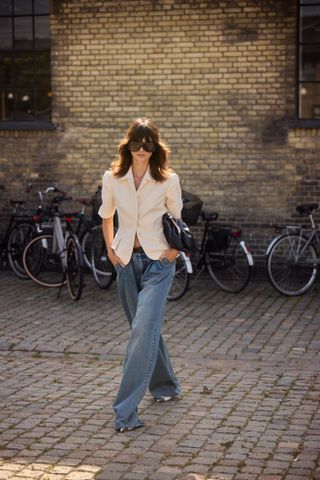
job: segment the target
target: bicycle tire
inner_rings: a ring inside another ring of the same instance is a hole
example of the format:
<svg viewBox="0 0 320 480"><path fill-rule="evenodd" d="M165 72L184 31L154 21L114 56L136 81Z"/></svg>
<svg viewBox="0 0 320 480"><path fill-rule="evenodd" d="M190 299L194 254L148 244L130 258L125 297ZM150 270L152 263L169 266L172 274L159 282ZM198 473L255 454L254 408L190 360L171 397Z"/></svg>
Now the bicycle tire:
<svg viewBox="0 0 320 480"><path fill-rule="evenodd" d="M84 284L83 273L84 262L82 249L79 241L77 237L73 235L70 235L67 240L66 247L66 262L67 266L66 271L66 275L68 290L70 296L74 301L78 301L81 297L83 289Z"/></svg>
<svg viewBox="0 0 320 480"><path fill-rule="evenodd" d="M60 287L66 283L62 258L62 253L57 253L53 252L53 234L44 234L36 237L31 240L26 247L23 254L23 264L26 272L31 279L36 283L42 286L49 287Z"/></svg>
<svg viewBox="0 0 320 480"><path fill-rule="evenodd" d="M251 273L251 267L248 261L246 252L239 239L234 237L230 232L227 244L223 249L216 251L210 251L206 246L205 256L205 260L210 276L219 287L224 291L228 293L239 293L246 287L250 279Z"/></svg>
<svg viewBox="0 0 320 480"><path fill-rule="evenodd" d="M300 252L306 244L308 238L293 234L284 234L276 240L268 253L266 261L268 277L272 285L278 292L287 296L298 296L304 294L312 286L316 279L317 273L317 266L318 256L315 248L311 243L305 250L304 255L297 262L294 258L299 248Z"/></svg>
<svg viewBox="0 0 320 480"><path fill-rule="evenodd" d="M26 272L23 265L23 252L26 246L30 240L36 233L36 229L34 225L30 223L20 223L15 226L10 232L7 244L7 256L8 264L11 269L19 278L24 279L28 279L29 277Z"/></svg>
<svg viewBox="0 0 320 480"><path fill-rule="evenodd" d="M89 268L90 270L92 269L91 254L92 247L92 243L94 236L100 227L99 225L95 225L89 229L84 232L80 238L80 241L83 254L84 262L85 266Z"/></svg>
<svg viewBox="0 0 320 480"><path fill-rule="evenodd" d="M176 260L176 266L175 275L168 295L167 299L171 301L180 299L184 295L188 289L190 280L190 275L188 271L186 262L184 257L181 254Z"/></svg>
<svg viewBox="0 0 320 480"><path fill-rule="evenodd" d="M91 268L94 279L97 284L100 288L105 289L109 288L116 275L114 268L108 257L107 251L103 235L101 226L95 231L92 243L91 252Z"/></svg>

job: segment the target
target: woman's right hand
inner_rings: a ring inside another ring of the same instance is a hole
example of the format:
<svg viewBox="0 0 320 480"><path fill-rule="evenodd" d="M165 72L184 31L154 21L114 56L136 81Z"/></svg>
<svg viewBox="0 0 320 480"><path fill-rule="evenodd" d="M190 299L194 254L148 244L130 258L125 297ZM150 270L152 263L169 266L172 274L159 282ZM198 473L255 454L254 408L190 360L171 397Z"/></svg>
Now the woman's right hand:
<svg viewBox="0 0 320 480"><path fill-rule="evenodd" d="M122 267L126 266L125 265L121 259L121 258L116 255L115 251L111 248L109 249L108 250L108 257L114 267L115 267L116 264L118 264Z"/></svg>

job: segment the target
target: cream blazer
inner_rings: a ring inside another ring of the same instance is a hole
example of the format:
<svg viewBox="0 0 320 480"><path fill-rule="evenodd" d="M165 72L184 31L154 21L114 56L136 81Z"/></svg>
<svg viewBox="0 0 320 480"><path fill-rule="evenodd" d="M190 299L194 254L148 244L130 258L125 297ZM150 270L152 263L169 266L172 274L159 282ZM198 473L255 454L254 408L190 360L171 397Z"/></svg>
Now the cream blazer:
<svg viewBox="0 0 320 480"><path fill-rule="evenodd" d="M103 218L113 217L116 209L118 215L119 227L112 244L112 248L125 264L129 263L132 253L136 234L147 256L154 260L158 259L163 251L170 248L164 236L162 224L162 215L168 211L176 218L181 218L182 203L179 179L175 173L171 173L163 183L153 180L149 168L144 176L138 189L136 190L131 166L126 175L122 177L115 177L110 171L106 171L103 177L102 198L102 204L98 213Z"/></svg>

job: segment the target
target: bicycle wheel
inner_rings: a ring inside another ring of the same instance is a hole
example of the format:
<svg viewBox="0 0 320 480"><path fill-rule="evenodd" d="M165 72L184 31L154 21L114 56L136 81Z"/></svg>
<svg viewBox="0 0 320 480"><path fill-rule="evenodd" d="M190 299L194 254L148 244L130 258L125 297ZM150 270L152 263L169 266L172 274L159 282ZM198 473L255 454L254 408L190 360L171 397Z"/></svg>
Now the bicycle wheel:
<svg viewBox="0 0 320 480"><path fill-rule="evenodd" d="M85 266L89 268L91 271L92 267L91 260L92 242L94 237L96 233L101 227L98 225L96 225L89 230L85 231L83 235L80 238L81 246L83 254L84 262Z"/></svg>
<svg viewBox="0 0 320 480"><path fill-rule="evenodd" d="M36 233L36 229L34 225L30 223L22 223L15 226L11 232L8 239L7 248L7 255L8 263L10 267L17 276L22 279L30 278L25 271L23 264L23 252L27 244L35 233Z"/></svg>
<svg viewBox="0 0 320 480"><path fill-rule="evenodd" d="M112 282L115 277L115 272L113 266L108 257L105 243L102 232L102 228L97 229L93 238L91 252L91 265L93 276L97 284L101 288L106 289L110 286Z"/></svg>
<svg viewBox="0 0 320 480"><path fill-rule="evenodd" d="M25 270L28 275L35 283L48 287L59 287L67 282L64 278L63 256L65 252L60 252L56 253L53 248L53 235L49 234L44 234L33 238L27 245L23 254L23 263Z"/></svg>
<svg viewBox="0 0 320 480"><path fill-rule="evenodd" d="M217 251L210 251L206 246L205 258L206 264L210 275L220 288L226 292L231 293L237 293L243 290L247 285L249 281L251 273L251 270L246 253L239 239L234 237L230 233L225 247Z"/></svg>
<svg viewBox="0 0 320 480"><path fill-rule="evenodd" d="M277 239L267 255L267 271L269 279L273 287L279 292L288 296L297 296L303 294L311 287L315 280L317 273L318 257L314 246L310 244L306 248L307 239L298 235L291 234L289 235L285 234Z"/></svg>
<svg viewBox="0 0 320 480"><path fill-rule="evenodd" d="M189 286L190 276L188 272L186 263L185 259L181 254L176 260L176 265L175 276L170 290L168 296L168 300L176 300L180 298L184 295L187 290Z"/></svg>
<svg viewBox="0 0 320 480"><path fill-rule="evenodd" d="M82 250L79 241L77 237L72 235L67 239L66 250L66 258L67 266L66 273L67 283L69 294L72 299L76 301L80 299L83 289L83 269L84 263Z"/></svg>

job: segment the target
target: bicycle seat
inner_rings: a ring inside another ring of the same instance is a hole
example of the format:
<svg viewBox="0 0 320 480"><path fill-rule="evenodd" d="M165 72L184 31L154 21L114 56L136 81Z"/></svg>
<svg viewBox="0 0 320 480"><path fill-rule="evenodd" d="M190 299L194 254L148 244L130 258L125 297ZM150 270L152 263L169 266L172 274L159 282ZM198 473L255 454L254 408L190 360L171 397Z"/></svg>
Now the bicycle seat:
<svg viewBox="0 0 320 480"><path fill-rule="evenodd" d="M217 220L219 215L218 213L214 212L209 212L201 211L201 216L203 220L208 222Z"/></svg>
<svg viewBox="0 0 320 480"><path fill-rule="evenodd" d="M296 211L302 215L310 215L313 210L318 209L319 205L320 204L315 203L311 203L309 204L303 204L296 207Z"/></svg>
<svg viewBox="0 0 320 480"><path fill-rule="evenodd" d="M76 202L77 202L83 205L88 207L92 205L92 199L90 198L78 198L77 200L76 198Z"/></svg>
<svg viewBox="0 0 320 480"><path fill-rule="evenodd" d="M14 200L10 199L10 202L11 206L21 205L25 204L25 201L23 200Z"/></svg>

